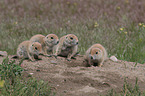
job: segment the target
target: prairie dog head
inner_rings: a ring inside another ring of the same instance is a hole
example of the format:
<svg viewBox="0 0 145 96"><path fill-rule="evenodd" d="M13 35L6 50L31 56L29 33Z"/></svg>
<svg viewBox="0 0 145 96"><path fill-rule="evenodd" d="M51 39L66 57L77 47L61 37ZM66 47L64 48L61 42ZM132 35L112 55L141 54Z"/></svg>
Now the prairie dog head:
<svg viewBox="0 0 145 96"><path fill-rule="evenodd" d="M42 53L42 48L41 44L37 42L33 42L30 46L30 51L33 55L34 54L38 55Z"/></svg>
<svg viewBox="0 0 145 96"><path fill-rule="evenodd" d="M73 34L68 34L67 36L66 34L65 40L65 44L68 46L73 46L78 45L78 40L77 36L76 36Z"/></svg>
<svg viewBox="0 0 145 96"><path fill-rule="evenodd" d="M90 54L91 61L92 60L97 60L102 58L103 54L102 50L101 50L98 48L92 48Z"/></svg>
<svg viewBox="0 0 145 96"><path fill-rule="evenodd" d="M48 34L44 39L47 46L53 46L58 44L59 42L58 36L54 34Z"/></svg>

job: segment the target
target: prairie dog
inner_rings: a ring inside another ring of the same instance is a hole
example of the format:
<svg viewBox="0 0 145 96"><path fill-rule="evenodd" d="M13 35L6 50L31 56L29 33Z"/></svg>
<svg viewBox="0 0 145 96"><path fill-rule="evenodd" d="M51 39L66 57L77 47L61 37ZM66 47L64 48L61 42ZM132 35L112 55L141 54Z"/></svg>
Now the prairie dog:
<svg viewBox="0 0 145 96"><path fill-rule="evenodd" d="M60 38L60 42L59 43L56 47L56 51L55 56L59 56L57 55L63 56L67 56L67 60L70 61L72 57L74 57L76 55L78 48L78 40L77 36L76 36L73 34L70 34L66 35Z"/></svg>
<svg viewBox="0 0 145 96"><path fill-rule="evenodd" d="M28 58L32 61L35 61L34 56L38 56L37 57L39 60L39 55L42 51L42 47L40 43L36 42L28 41L23 41L23 42L19 44L17 50L17 54L18 58Z"/></svg>
<svg viewBox="0 0 145 96"><path fill-rule="evenodd" d="M88 63L91 67L92 65L96 66L96 63L100 68L103 64L104 60L109 59L107 57L107 53L104 47L100 44L95 44L91 46L86 52L85 58L88 62Z"/></svg>
<svg viewBox="0 0 145 96"><path fill-rule="evenodd" d="M56 46L59 42L58 36L54 34L49 34L45 37L44 35L38 34L33 36L32 36L30 40L31 41L35 42L39 42L42 46L43 53L44 55L48 55L48 53L54 54L55 50L54 51L55 44Z"/></svg>

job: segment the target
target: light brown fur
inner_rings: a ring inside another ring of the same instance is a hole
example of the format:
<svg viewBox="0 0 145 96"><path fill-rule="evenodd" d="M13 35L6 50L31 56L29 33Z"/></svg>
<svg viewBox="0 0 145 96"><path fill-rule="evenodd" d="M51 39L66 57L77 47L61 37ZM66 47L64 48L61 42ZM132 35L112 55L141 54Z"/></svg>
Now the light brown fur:
<svg viewBox="0 0 145 96"><path fill-rule="evenodd" d="M17 50L17 54L18 58L28 58L32 61L35 61L34 56L34 55L38 57L39 60L39 55L42 51L42 47L40 43L36 42L28 41L23 41L23 42L19 44Z"/></svg>
<svg viewBox="0 0 145 96"><path fill-rule="evenodd" d="M67 60L70 61L72 57L74 57L76 55L78 47L78 40L77 36L76 36L73 34L69 34L67 35L66 35L60 38L60 42L59 43L56 47L56 51L55 56L61 55L62 56L67 56Z"/></svg>
<svg viewBox="0 0 145 96"><path fill-rule="evenodd" d="M55 50L54 51L55 44L56 46L59 42L58 36L54 34L49 34L45 37L44 35L38 34L36 35L35 35L32 37L31 37L30 41L37 42L39 42L42 46L43 53L44 55L48 55L48 52L50 54L54 54Z"/></svg>
<svg viewBox="0 0 145 96"><path fill-rule="evenodd" d="M100 44L95 44L91 46L86 52L85 59L89 62L87 63L91 66L95 64L96 62L97 64L100 68L103 64L104 60L108 59L107 58L107 53L104 47Z"/></svg>

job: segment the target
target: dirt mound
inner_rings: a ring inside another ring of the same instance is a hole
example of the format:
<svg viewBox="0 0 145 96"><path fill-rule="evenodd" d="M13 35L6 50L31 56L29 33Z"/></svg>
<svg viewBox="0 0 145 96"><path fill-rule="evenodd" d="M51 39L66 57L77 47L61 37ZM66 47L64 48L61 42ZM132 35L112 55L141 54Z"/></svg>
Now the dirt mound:
<svg viewBox="0 0 145 96"><path fill-rule="evenodd" d="M57 93L55 94L58 96L96 96L100 94L104 94L109 90L113 88L114 89L119 92L119 90L120 92L124 82L124 78L127 77L127 81L133 84L135 83L136 77L137 77L139 82L138 83L141 90L145 90L145 85L144 87L145 81L145 65L139 64L136 65L136 63L132 62L123 61L119 60L118 62L114 62L109 60L105 62L104 63L103 67L86 67L86 63L83 56L77 56L75 61L75 59L74 59L70 62L66 60L66 59L62 57L58 57L57 59L53 57L42 57L42 60L36 61L37 62L32 62L28 60L23 61L24 69L26 70L25 72L34 74L32 75L38 79L42 79L48 82L54 89ZM4 57L0 57L1 62Z"/></svg>

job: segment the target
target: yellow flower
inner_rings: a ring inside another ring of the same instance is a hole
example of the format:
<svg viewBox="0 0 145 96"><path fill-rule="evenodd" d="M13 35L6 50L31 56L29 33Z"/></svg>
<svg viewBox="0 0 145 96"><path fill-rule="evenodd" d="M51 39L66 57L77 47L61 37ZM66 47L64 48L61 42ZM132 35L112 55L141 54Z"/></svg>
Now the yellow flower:
<svg viewBox="0 0 145 96"><path fill-rule="evenodd" d="M121 28L120 27L120 31L123 31L125 29Z"/></svg>
<svg viewBox="0 0 145 96"><path fill-rule="evenodd" d="M120 6L119 7L118 5L117 10L120 10Z"/></svg>
<svg viewBox="0 0 145 96"><path fill-rule="evenodd" d="M95 25L98 25L97 21L96 23L95 21Z"/></svg>
<svg viewBox="0 0 145 96"><path fill-rule="evenodd" d="M107 14L105 11L104 13L105 17Z"/></svg>
<svg viewBox="0 0 145 96"><path fill-rule="evenodd" d="M4 82L4 80L0 80L0 87L4 87L5 80Z"/></svg>
<svg viewBox="0 0 145 96"><path fill-rule="evenodd" d="M145 25L142 26L145 27Z"/></svg>
<svg viewBox="0 0 145 96"><path fill-rule="evenodd" d="M70 3L71 2L67 2L68 6Z"/></svg>
<svg viewBox="0 0 145 96"><path fill-rule="evenodd" d="M77 3L74 3L75 6L77 6Z"/></svg>
<svg viewBox="0 0 145 96"><path fill-rule="evenodd" d="M100 25L96 22L95 21L94 27L98 27Z"/></svg>
<svg viewBox="0 0 145 96"><path fill-rule="evenodd" d="M97 27L97 25L94 25L94 27Z"/></svg>
<svg viewBox="0 0 145 96"><path fill-rule="evenodd" d="M19 24L17 23L19 22L14 22L15 25Z"/></svg>
<svg viewBox="0 0 145 96"><path fill-rule="evenodd" d="M139 26L143 25L141 24L143 23L139 23Z"/></svg>
<svg viewBox="0 0 145 96"><path fill-rule="evenodd" d="M124 32L125 35L127 35L127 32Z"/></svg>
<svg viewBox="0 0 145 96"><path fill-rule="evenodd" d="M126 0L125 3L128 4L129 2L129 0Z"/></svg>

